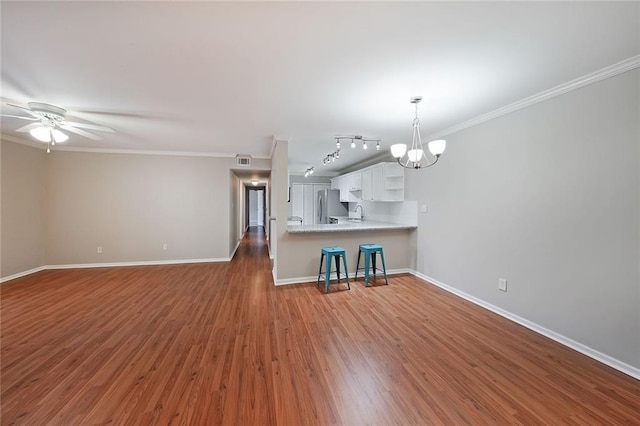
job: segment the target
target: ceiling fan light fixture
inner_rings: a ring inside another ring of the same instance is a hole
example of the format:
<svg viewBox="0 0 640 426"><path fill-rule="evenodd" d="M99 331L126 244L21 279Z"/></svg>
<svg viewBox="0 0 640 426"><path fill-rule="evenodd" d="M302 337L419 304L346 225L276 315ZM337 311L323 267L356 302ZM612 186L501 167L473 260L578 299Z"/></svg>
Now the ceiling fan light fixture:
<svg viewBox="0 0 640 426"><path fill-rule="evenodd" d="M70 137L64 133L57 129L53 129L51 132L53 139L56 143L65 142Z"/></svg>
<svg viewBox="0 0 640 426"><path fill-rule="evenodd" d="M48 143L51 142L51 127L41 126L30 130L29 133L36 139L42 142Z"/></svg>
<svg viewBox="0 0 640 426"><path fill-rule="evenodd" d="M49 143L58 143L66 141L69 137L64 133L57 129L44 125L30 130L29 133L36 139L42 142Z"/></svg>

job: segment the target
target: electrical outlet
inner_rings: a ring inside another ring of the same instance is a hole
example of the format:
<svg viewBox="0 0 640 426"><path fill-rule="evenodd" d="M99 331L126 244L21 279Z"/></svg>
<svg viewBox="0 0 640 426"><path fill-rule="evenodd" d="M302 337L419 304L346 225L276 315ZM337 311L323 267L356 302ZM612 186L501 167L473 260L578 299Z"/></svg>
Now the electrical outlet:
<svg viewBox="0 0 640 426"><path fill-rule="evenodd" d="M504 278L499 278L498 289L505 292L507 291L507 280Z"/></svg>
<svg viewBox="0 0 640 426"><path fill-rule="evenodd" d="M421 206L421 212L423 213L427 213L427 206L428 205L424 204L422 205Z"/></svg>
<svg viewBox="0 0 640 426"><path fill-rule="evenodd" d="M104 249L100 246L97 247L97 252L98 254L102 254L103 250Z"/></svg>
<svg viewBox="0 0 640 426"><path fill-rule="evenodd" d="M164 243L162 248L163 248L164 251L168 250L168 244L166 243Z"/></svg>

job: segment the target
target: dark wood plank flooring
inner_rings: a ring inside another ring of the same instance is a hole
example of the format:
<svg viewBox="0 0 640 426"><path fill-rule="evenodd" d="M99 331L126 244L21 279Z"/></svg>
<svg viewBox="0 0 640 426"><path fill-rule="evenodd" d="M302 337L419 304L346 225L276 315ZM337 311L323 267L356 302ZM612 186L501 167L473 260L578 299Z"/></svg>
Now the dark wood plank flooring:
<svg viewBox="0 0 640 426"><path fill-rule="evenodd" d="M344 286L333 286L328 296L313 284L274 287L262 233L253 228L245 237L232 263L222 263L45 271L1 285L1 424L169 424L288 425L339 424L640 424L640 382L531 331L410 276L390 276L389 284L365 288L360 280L348 292Z"/></svg>

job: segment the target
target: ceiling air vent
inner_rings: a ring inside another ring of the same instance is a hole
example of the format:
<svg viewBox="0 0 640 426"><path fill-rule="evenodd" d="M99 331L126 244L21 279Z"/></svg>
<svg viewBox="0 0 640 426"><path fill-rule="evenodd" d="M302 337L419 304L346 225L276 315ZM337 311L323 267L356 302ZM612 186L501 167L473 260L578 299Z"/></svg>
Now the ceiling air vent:
<svg viewBox="0 0 640 426"><path fill-rule="evenodd" d="M249 156L245 156L237 155L236 157L238 166L250 166L251 164L251 157Z"/></svg>

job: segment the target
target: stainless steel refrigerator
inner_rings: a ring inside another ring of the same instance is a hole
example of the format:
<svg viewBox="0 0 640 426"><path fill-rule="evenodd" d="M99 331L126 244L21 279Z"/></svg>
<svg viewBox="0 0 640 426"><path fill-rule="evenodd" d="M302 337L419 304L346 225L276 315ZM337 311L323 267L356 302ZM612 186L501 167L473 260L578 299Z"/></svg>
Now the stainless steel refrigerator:
<svg viewBox="0 0 640 426"><path fill-rule="evenodd" d="M315 222L317 224L324 224L329 223L329 218L332 216L348 216L348 211L344 204L340 202L340 190L325 189L317 192Z"/></svg>

